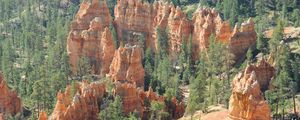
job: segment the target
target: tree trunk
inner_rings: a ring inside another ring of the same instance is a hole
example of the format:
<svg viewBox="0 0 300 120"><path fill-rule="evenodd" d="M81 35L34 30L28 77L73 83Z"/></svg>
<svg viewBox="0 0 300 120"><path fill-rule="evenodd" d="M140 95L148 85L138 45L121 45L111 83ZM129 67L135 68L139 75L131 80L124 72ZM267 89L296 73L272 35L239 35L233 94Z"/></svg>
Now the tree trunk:
<svg viewBox="0 0 300 120"><path fill-rule="evenodd" d="M284 114L285 116L284 112L284 108L283 106L282 113L282 120L284 120Z"/></svg>
<svg viewBox="0 0 300 120"><path fill-rule="evenodd" d="M277 98L276 105L276 112L275 116L276 120L277 120L278 116L278 102L279 102Z"/></svg>
<svg viewBox="0 0 300 120"><path fill-rule="evenodd" d="M294 110L294 114L297 115L296 106L295 98L295 94L293 94L293 102Z"/></svg>

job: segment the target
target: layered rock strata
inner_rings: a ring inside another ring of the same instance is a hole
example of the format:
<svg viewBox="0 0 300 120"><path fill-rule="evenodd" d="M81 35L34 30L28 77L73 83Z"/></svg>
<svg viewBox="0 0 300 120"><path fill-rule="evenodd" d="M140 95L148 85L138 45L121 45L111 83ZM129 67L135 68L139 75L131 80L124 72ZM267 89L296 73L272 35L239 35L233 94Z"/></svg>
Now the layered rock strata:
<svg viewBox="0 0 300 120"><path fill-rule="evenodd" d="M21 101L16 92L11 90L10 90L6 83L4 79L4 77L1 72L0 75L0 119L6 115L15 115L20 112L21 112Z"/></svg>
<svg viewBox="0 0 300 120"><path fill-rule="evenodd" d="M237 75L235 77L232 82L232 94L230 98L229 105L229 112L228 119L233 120L271 120L271 112L268 104L266 100L265 100L261 90L262 86L265 86L268 81L269 83L274 74L274 69L270 68L269 69L270 65L263 60L260 64L256 66L252 65L247 66L246 70L243 72L241 72ZM262 69L266 69L262 71L261 72Z"/></svg>
<svg viewBox="0 0 300 120"><path fill-rule="evenodd" d="M109 65L112 59L113 54L107 54L115 50L115 49L111 33L108 27L112 20L105 0L93 0L90 2L86 0L81 3L80 8L78 12L75 17L75 20L71 24L71 30L69 34L67 44L67 48L70 60L72 66L72 70L75 71L79 60L83 57L87 57L95 73L99 73L104 74L108 73Z"/></svg>
<svg viewBox="0 0 300 120"><path fill-rule="evenodd" d="M227 21L223 21L216 10L208 8L199 8L194 14L192 20L189 20L184 12L182 12L180 8L170 4L161 2L155 2L152 4L138 0L119 0L115 8L114 13L115 19L112 20L105 0L92 0L92 2L85 0L81 5L79 10L72 24L68 39L68 51L73 70L76 71L77 62L81 57L85 57L89 58L90 63L95 72L104 75L108 73L108 68L112 59L113 54L106 54L111 52L115 49L110 31L106 29L112 22L116 30L119 42L121 46L125 44L132 46L136 45L150 47L153 51L157 51L158 43L157 39L158 37L157 31L158 27L162 31L167 31L168 41L168 50L171 60L176 60L180 51L182 44L186 43L190 36L192 37L192 55L195 61L199 56L199 52L208 47L209 42L209 38L212 34L216 37L217 41L221 41L228 44L230 51L235 55L237 59L244 55L248 48L255 44L256 40L256 34L253 21L250 19L239 26L237 24L234 28Z"/></svg>
<svg viewBox="0 0 300 120"><path fill-rule="evenodd" d="M143 89L144 84L144 80L145 72L142 63L143 56L142 54L143 52L141 48L137 46L124 46L126 47L121 47L117 50L116 51L112 62L110 68L110 73L109 71L110 78L111 78L115 81L121 81L130 83L135 84L139 87L142 87Z"/></svg>

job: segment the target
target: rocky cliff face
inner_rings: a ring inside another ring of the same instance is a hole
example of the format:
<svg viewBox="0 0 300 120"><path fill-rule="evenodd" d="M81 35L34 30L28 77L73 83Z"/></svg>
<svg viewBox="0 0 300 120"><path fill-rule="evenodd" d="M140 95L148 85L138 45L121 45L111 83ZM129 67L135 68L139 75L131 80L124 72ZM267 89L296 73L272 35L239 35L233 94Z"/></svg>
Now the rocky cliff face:
<svg viewBox="0 0 300 120"><path fill-rule="evenodd" d="M193 19L194 26L193 35L193 57L194 59L198 58L198 55L201 50L203 50L208 47L209 43L209 39L211 35L215 36L217 41L221 41L228 44L231 52L238 58L244 55L248 48L255 44L256 40L256 33L254 29L254 23L251 18L246 22L242 23L240 28L236 25L232 31L229 22L225 21L222 21L222 20L218 13L215 9L205 8L201 8L194 14Z"/></svg>
<svg viewBox="0 0 300 120"><path fill-rule="evenodd" d="M138 40L131 39L133 35L143 35L145 38L145 42L146 46L151 47L154 51L157 49L156 32L157 27L164 30L168 27L169 45L170 43L169 51L172 55L180 52L180 47L183 40L187 40L192 31L192 27L191 22L186 17L185 13L183 13L179 7L176 7L170 4L159 2L155 2L152 4L147 3L143 3L139 0L119 0L115 8L115 23L117 30L119 39L121 39L128 43L132 44L137 43Z"/></svg>
<svg viewBox="0 0 300 120"><path fill-rule="evenodd" d="M114 50L114 46L112 36L110 32L107 28L111 22L111 17L105 0L92 0L92 3L85 0L80 6L80 8L74 20L71 25L71 30L69 34L67 46L68 54L69 54L73 71L76 71L77 63L81 57L85 57L89 58L89 60L95 73L99 73L106 74L108 71L110 62L112 59L113 54L106 54Z"/></svg>
<svg viewBox="0 0 300 120"><path fill-rule="evenodd" d="M115 55L111 64L109 74L111 78L115 81L125 81L130 83L135 84L139 87L143 87L144 85L144 80L145 72L142 63L142 52L143 52L141 48L136 46L128 46L124 47L120 47L117 51L116 49Z"/></svg>
<svg viewBox="0 0 300 120"><path fill-rule="evenodd" d="M8 87L6 83L2 74L0 72L0 119L5 115L14 115L20 112L21 112L21 101L16 92L15 91L11 91Z"/></svg>
<svg viewBox="0 0 300 120"><path fill-rule="evenodd" d="M72 120L77 119L82 120L87 119L92 120L96 120L98 119L99 107L102 99L105 93L105 85L101 83L96 82L92 83L89 84L89 83L85 81L77 85L77 91L73 98L71 94L71 88L69 85L66 89L65 93L58 92L57 97L57 102L53 112L50 117L49 119L52 120Z"/></svg>
<svg viewBox="0 0 300 120"><path fill-rule="evenodd" d="M244 55L245 55L246 51L252 46L256 43L257 34L255 31L254 26L255 26L253 21L251 17L248 21L242 23L240 28L236 25L232 32L231 38L229 40L229 45L230 51L237 57L235 58L239 58Z"/></svg>
<svg viewBox="0 0 300 120"><path fill-rule="evenodd" d="M270 109L267 102L264 98L262 94L261 88L266 85L270 81L274 74L274 68L270 68L272 66L268 65L263 59L260 64L256 66L252 65L247 66L246 70L236 75L232 82L232 94L230 98L229 107L229 112L228 119L233 120L238 120L242 119L247 120L271 120L271 116ZM260 71L265 67L269 68L269 69L264 69L267 71Z"/></svg>

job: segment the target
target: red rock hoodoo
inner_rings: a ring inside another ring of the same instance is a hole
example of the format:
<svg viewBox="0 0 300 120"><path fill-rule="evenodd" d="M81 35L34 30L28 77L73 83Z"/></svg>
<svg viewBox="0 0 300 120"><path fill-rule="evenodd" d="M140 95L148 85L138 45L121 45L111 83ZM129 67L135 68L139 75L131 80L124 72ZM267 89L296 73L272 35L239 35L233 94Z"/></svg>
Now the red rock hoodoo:
<svg viewBox="0 0 300 120"><path fill-rule="evenodd" d="M98 120L98 116L99 112L101 112L99 107L106 93L105 86L104 84L97 82L89 83L85 81L84 82L77 84L77 92L73 98L71 95L71 90L70 86L67 87L65 93L58 92L56 105L49 119L50 120L67 120L80 119ZM132 112L137 112L141 118L145 118L149 117L147 113L147 107L144 102L146 100L150 102L152 101L156 101L164 103L165 98L156 94L151 88L149 91L144 91L142 88L136 87L136 85L128 83L124 83L116 82L114 85L113 93L114 96L119 95L122 99L123 105L123 109L124 113L128 114ZM180 118L184 113L184 107L183 103L179 103L174 97L171 103L175 109L173 109L166 107L165 110L168 111L173 118ZM38 119L43 120L47 120L47 116L43 111Z"/></svg>
<svg viewBox="0 0 300 120"><path fill-rule="evenodd" d="M88 57L91 64L94 69L95 73L100 73L104 74L108 73L109 65L112 59L113 54L106 54L115 50L113 42L112 36L108 28L107 28L111 22L111 17L105 0L92 0L92 3L85 0L80 6L80 8L74 20L71 25L71 30L68 37L67 46L68 53L70 57L70 61L72 66L72 71L76 71L77 64L80 57Z"/></svg>
<svg viewBox="0 0 300 120"><path fill-rule="evenodd" d="M101 103L101 101L105 93L105 85L101 83L97 82L89 83L85 81L77 85L78 87L77 92L73 98L71 94L71 90L70 86L67 87L65 93L58 92L57 97L57 102L53 112L50 117L49 119L52 120L76 120L74 119L82 120L86 119L93 120L97 120L98 118L98 113L100 112L98 107L98 103Z"/></svg>
<svg viewBox="0 0 300 120"><path fill-rule="evenodd" d="M256 40L256 33L254 29L254 23L251 18L246 22L242 23L241 27L239 28L238 28L237 24L233 30L232 31L230 25L228 21L223 22L219 14L215 9L205 8L201 8L194 14L193 19L194 26L193 35L193 57L194 59L198 58L199 52L204 49L208 47L209 42L209 38L212 34L216 36L216 40L221 41L228 44L231 52L238 58L244 55L244 54L248 48L255 44Z"/></svg>
<svg viewBox="0 0 300 120"><path fill-rule="evenodd" d="M150 108L146 108L145 101L149 101L150 103L153 101L155 101L160 102L164 104L165 98L162 96L157 95L150 87L150 90L148 91L144 91L143 89L139 88L136 87L136 85L127 83L116 83L115 86L114 93L115 95L119 95L122 99L123 105L123 111L128 114L132 112L137 112L141 118L145 118L146 119L150 117L148 113L147 115L147 109L149 109ZM171 103L174 108L170 108L166 107L165 110L168 111L172 118L179 118L183 116L185 108L184 107L183 103L179 103L175 98L173 98Z"/></svg>
<svg viewBox="0 0 300 120"><path fill-rule="evenodd" d="M230 98L229 107L229 112L228 119L233 120L241 120L239 119L248 120L271 120L271 112L269 106L267 102L264 98L262 94L261 87L269 84L270 81L274 74L275 70L274 68L271 68L271 66L263 60L262 60L259 65L256 66L252 65L248 65L245 71L240 73L233 78L232 89L232 94Z"/></svg>
<svg viewBox="0 0 300 120"><path fill-rule="evenodd" d="M143 52L141 48L137 46L127 46L123 47L120 47L117 51L116 49L115 55L111 64L110 69L109 76L115 81L125 81L130 83L135 84L139 87L143 87L144 85L144 80L145 72L142 63L142 52Z"/></svg>
<svg viewBox="0 0 300 120"><path fill-rule="evenodd" d="M11 91L8 87L6 83L2 74L0 72L0 119L5 115L14 115L20 112L21 110L21 101L16 92L15 91Z"/></svg>
<svg viewBox="0 0 300 120"><path fill-rule="evenodd" d="M90 62L96 73L99 73L103 75L107 74L113 55L114 54L108 54L115 50L111 33L107 28L110 23L114 23L114 27L116 28L118 40L123 44L127 44L131 46L137 45L150 47L153 51L157 51L157 28L168 31L169 47L170 58L173 59L177 57L183 42L189 39L190 35L192 36L192 50L194 60L197 59L200 51L208 47L210 35L215 35L217 40L222 41L228 44L231 52L238 58L244 55L244 54L249 47L255 44L256 40L256 33L254 29L254 23L251 18L246 22L242 23L240 27L237 26L232 30L229 22L223 21L216 10L208 8L199 8L195 13L192 20L187 19L186 15L180 8L170 4L161 2L155 2L152 4L138 0L119 0L114 10L115 19L112 20L105 0L92 0L92 2L84 1L81 5L79 10L72 24L68 39L68 50L73 70L74 72L76 70L77 62L81 56L85 56L89 58ZM146 39L143 41L139 40L142 35Z"/></svg>
<svg viewBox="0 0 300 120"><path fill-rule="evenodd" d="M115 23L117 30L119 39L122 39L129 42L131 45L138 42L131 37L137 35L144 35L146 43L145 41L146 46L150 47L154 50L158 49L157 48L156 33L157 28L164 30L168 27L169 45L170 43L169 51L172 55L180 52L180 47L183 40L187 40L191 33L192 27L191 21L186 18L186 14L182 12L180 8L170 4L166 3L159 2L155 2L152 4L147 3L143 3L139 0L119 0L115 8Z"/></svg>

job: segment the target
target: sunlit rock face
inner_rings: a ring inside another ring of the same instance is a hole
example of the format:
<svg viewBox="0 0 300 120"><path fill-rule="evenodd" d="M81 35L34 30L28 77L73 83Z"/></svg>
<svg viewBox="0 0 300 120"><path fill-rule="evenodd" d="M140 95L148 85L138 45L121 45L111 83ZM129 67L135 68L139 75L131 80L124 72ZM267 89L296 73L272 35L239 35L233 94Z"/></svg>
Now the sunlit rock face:
<svg viewBox="0 0 300 120"><path fill-rule="evenodd" d="M139 35L144 36L145 40L144 44L149 47L151 47L154 52L157 48L157 44L156 37L157 39L156 29L159 28L162 30L166 30L167 28L169 40L169 51L173 56L180 52L180 47L183 40L187 40L190 34L192 29L191 22L186 17L185 13L183 13L179 7L176 8L175 6L167 3L157 2L150 4L145 2L143 3L139 0L119 0L115 8L115 20L114 22L116 26L118 34L119 39L122 39L127 44L135 45L138 44L138 39L133 39L135 35Z"/></svg>
<svg viewBox="0 0 300 120"><path fill-rule="evenodd" d="M229 112L228 119L233 120L241 120L239 119L248 120L271 120L271 112L269 106L267 102L262 94L261 88L264 86L268 85L271 79L274 75L274 68L271 68L271 66L263 60L256 66L252 65L248 65L244 72L242 72L235 76L235 77L232 82L232 94L230 98L229 107ZM267 69L262 71L260 70L267 67Z"/></svg>
<svg viewBox="0 0 300 120"><path fill-rule="evenodd" d="M117 50L116 51L111 65L109 74L111 79L115 81L121 81L130 83L135 84L139 87L142 87L143 89L144 84L144 80L145 72L142 63L142 52L143 52L141 48L137 46L124 46L126 47L121 47Z"/></svg>
<svg viewBox="0 0 300 120"><path fill-rule="evenodd" d="M78 64L79 59L82 57L87 57L89 60L95 73L107 74L109 65L112 58L113 54L106 54L109 52L114 51L115 47L114 46L112 37L111 33L108 28L112 20L105 0L94 0L90 1L86 0L81 3L80 8L73 21L71 24L71 28L69 34L67 44L67 48L70 60L72 66L72 70L75 71Z"/></svg>
<svg viewBox="0 0 300 120"><path fill-rule="evenodd" d="M254 45L256 41L256 33L254 29L254 23L251 18L247 21L241 24L240 28L236 25L233 30L228 21L222 21L221 17L220 17L218 12L214 9L208 8L199 8L193 17L193 22L194 26L193 33L193 42L192 40L193 46L193 59L197 59L200 52L206 48L207 48L209 44L209 40L210 36L214 35L217 41L220 41L228 44L229 46L230 51L234 54L236 58L239 58L244 55L248 48Z"/></svg>
<svg viewBox="0 0 300 120"><path fill-rule="evenodd" d="M4 79L4 77L0 71L0 119L6 115L15 115L20 112L21 112L21 101L16 92L9 89Z"/></svg>
<svg viewBox="0 0 300 120"><path fill-rule="evenodd" d="M47 113L43 111L39 114L39 116L38 120L48 120Z"/></svg>
<svg viewBox="0 0 300 120"><path fill-rule="evenodd" d="M49 119L52 120L76 120L74 119L83 120L98 120L98 114L100 111L99 107L105 93L105 85L101 83L97 82L89 83L85 81L84 82L77 84L75 89L77 89L76 93L73 98L71 91L71 87L69 86L67 87L65 92L63 93L59 92L57 95L57 100L56 105Z"/></svg>
<svg viewBox="0 0 300 120"><path fill-rule="evenodd" d="M251 17L248 21L242 23L240 28L237 27L237 24L233 30L231 37L229 40L229 46L231 53L232 53L237 57L235 58L239 58L243 56L244 56L247 50L254 45L255 45L257 37L257 33L255 31L254 26L255 26L253 21Z"/></svg>
<svg viewBox="0 0 300 120"><path fill-rule="evenodd" d="M79 10L72 24L68 39L67 47L73 71L76 71L79 59L83 57L87 57L95 73L103 76L108 73L110 64L114 55L107 53L112 53L116 50L111 32L108 27L112 22L116 30L118 41L121 45L121 46L127 44L131 46L137 45L142 47L143 49L150 48L155 52L158 50L158 37L157 30L166 31L168 38L168 52L171 60L176 60L180 52L181 47L184 43L188 43L190 38L192 38L192 54L193 60L197 60L199 53L208 47L210 35L214 35L218 41L222 41L229 46L230 51L234 54L236 59L240 58L244 55L248 48L255 44L256 40L256 33L254 29L254 22L250 19L239 26L230 26L229 22L223 21L215 9L207 8L199 8L194 14L192 20L189 20L184 12L180 8L168 3L159 2L155 2L152 4L138 0L119 0L114 10L115 19L113 21L105 0L85 0L81 5Z"/></svg>
<svg viewBox="0 0 300 120"><path fill-rule="evenodd" d="M70 86L67 87L64 93L58 91L56 105L52 113L49 117L49 120L71 120L76 119L83 120L87 119L88 120L98 120L98 116L99 112L101 112L100 108L106 95L106 88L104 84L99 82L94 82L90 83L86 81L75 84L75 88L77 91L73 97L71 90L72 91ZM145 91L141 88L136 86L135 84L116 82L113 88L113 96L120 96L122 100L123 112L127 115L133 112L138 113L139 117L146 119L150 117L148 112L150 106L145 103L146 100L150 102L155 101L165 104L165 97L157 95L150 87L150 91ZM166 106L164 110L170 114L174 118L179 118L183 116L184 112L184 104L180 102L179 103L174 97L169 105L173 107ZM47 116L45 112L41 112L38 120L47 120Z"/></svg>

